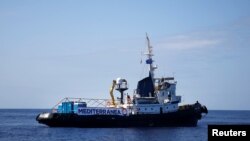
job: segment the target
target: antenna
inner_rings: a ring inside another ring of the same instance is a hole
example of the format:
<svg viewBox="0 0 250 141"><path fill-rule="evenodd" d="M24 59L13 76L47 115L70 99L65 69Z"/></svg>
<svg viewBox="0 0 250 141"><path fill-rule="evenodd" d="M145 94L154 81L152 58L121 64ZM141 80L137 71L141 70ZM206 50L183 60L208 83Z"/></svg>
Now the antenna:
<svg viewBox="0 0 250 141"><path fill-rule="evenodd" d="M154 70L157 68L153 66L153 58L152 60L153 52L153 48L150 43L150 40L147 33L146 32L147 46L147 52L145 53L146 57L147 55L146 64L149 64L149 72L152 78L153 80L154 78Z"/></svg>

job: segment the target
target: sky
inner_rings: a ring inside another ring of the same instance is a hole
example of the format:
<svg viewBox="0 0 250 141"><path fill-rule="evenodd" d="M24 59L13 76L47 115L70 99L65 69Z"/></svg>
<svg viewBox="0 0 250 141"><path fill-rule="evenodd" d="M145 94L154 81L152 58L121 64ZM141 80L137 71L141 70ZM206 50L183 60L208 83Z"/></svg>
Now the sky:
<svg viewBox="0 0 250 141"><path fill-rule="evenodd" d="M182 104L190 104L198 101L206 106L210 110L250 110L250 88L249 84L250 76L250 0L211 0L207 1L199 0L128 0L124 1L108 0L77 0L73 1L59 0L52 1L48 0L39 1L27 0L0 0L0 108L51 108L59 101L65 97L110 98L109 89L113 80L119 77L125 78L129 84L129 90L125 92L132 95L138 81L148 75L147 65L139 64L141 60L145 61L145 56L141 54L146 50L146 31L148 34L153 48L155 64L159 67L154 74L158 77L174 76L177 83L177 95L182 95ZM115 92L115 97L119 96L119 92Z"/></svg>

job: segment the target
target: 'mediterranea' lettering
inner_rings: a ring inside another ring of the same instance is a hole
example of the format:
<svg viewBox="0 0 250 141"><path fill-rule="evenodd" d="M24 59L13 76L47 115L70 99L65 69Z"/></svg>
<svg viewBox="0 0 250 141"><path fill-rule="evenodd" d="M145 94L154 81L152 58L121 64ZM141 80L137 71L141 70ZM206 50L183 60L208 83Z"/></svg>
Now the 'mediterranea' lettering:
<svg viewBox="0 0 250 141"><path fill-rule="evenodd" d="M122 109L118 108L79 108L78 110L78 114L81 115L123 115Z"/></svg>

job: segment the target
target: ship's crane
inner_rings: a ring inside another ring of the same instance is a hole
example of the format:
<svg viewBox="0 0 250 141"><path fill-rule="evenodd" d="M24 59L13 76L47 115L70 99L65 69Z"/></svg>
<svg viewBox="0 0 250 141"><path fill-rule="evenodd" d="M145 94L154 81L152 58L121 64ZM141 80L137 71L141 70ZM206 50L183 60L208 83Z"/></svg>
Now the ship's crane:
<svg viewBox="0 0 250 141"><path fill-rule="evenodd" d="M114 89L115 89L120 92L121 95L120 100L120 104L124 104L123 99L123 92L128 89L128 85L126 80L121 78L117 78L117 80L113 80L112 84L110 88L111 104L111 106L117 107L116 106L114 95L113 93Z"/></svg>
<svg viewBox="0 0 250 141"><path fill-rule="evenodd" d="M110 89L110 93L111 99L112 100L111 103L112 106L116 106L114 97L113 92L116 84L116 80L113 80L112 85Z"/></svg>

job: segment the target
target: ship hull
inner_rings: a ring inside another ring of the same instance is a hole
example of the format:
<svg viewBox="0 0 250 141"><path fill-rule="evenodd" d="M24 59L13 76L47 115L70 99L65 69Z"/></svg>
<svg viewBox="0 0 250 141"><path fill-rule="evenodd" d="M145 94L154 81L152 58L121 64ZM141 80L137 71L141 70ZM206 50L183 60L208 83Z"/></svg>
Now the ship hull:
<svg viewBox="0 0 250 141"><path fill-rule="evenodd" d="M41 118L39 114L36 119L39 123L44 124L51 127L99 127L97 128L104 127L157 127L180 126L197 126L198 119L199 120L202 116L202 112L188 109L186 110L179 110L175 112L170 113L156 114L142 114L125 116L113 115L88 115L90 116L83 115L79 115L72 113L66 113L68 114L60 113L48 113L48 117L46 118Z"/></svg>

